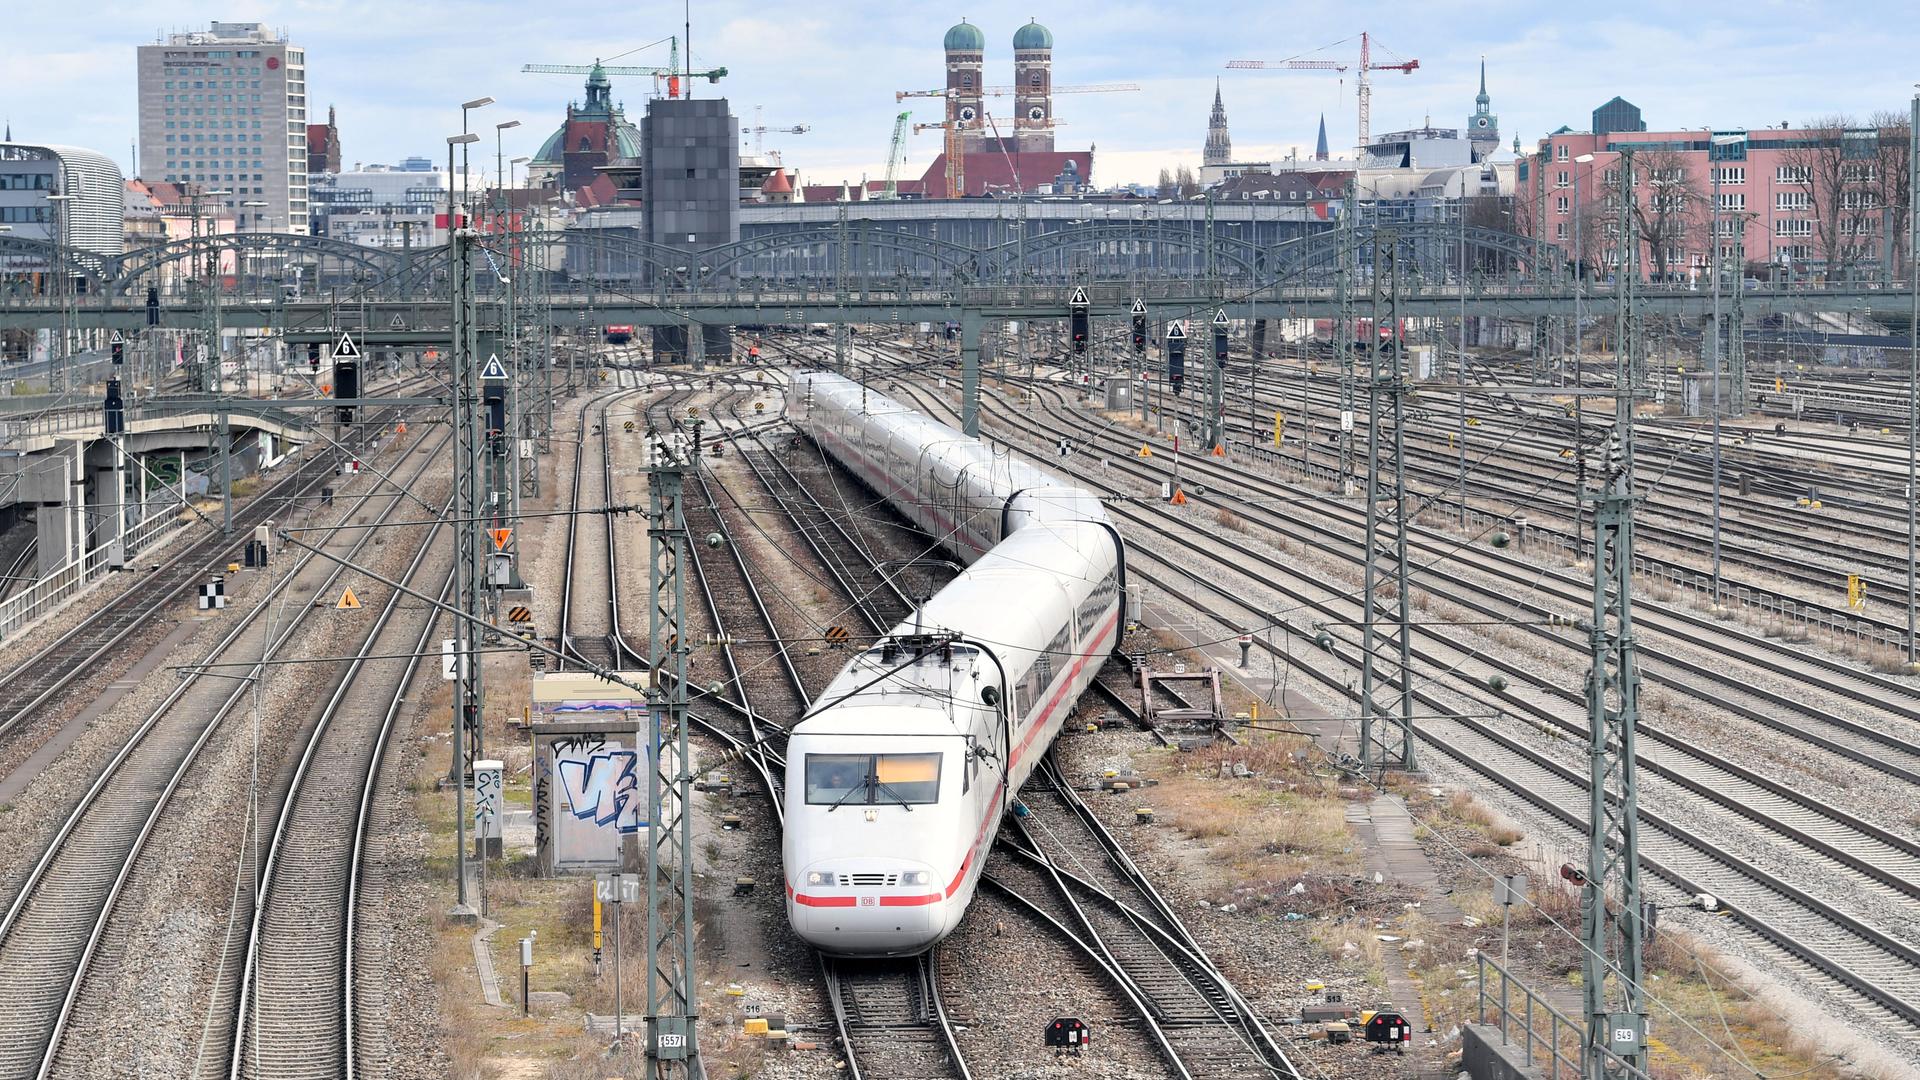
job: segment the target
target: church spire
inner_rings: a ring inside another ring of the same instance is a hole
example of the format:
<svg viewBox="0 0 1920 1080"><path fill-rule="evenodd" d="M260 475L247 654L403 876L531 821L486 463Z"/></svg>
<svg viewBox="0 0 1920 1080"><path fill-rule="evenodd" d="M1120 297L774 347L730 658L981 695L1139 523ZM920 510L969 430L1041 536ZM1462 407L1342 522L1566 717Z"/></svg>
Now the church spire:
<svg viewBox="0 0 1920 1080"><path fill-rule="evenodd" d="M1324 114L1320 114L1318 134L1314 161L1328 161L1330 156Z"/></svg>
<svg viewBox="0 0 1920 1080"><path fill-rule="evenodd" d="M1467 131L1474 162L1486 161L1499 147L1499 136L1497 116L1491 112L1490 96L1487 91L1485 61L1482 56L1480 67L1480 88L1475 100L1474 113L1469 117Z"/></svg>
<svg viewBox="0 0 1920 1080"><path fill-rule="evenodd" d="M1217 78L1215 97L1210 118L1207 137L1203 153L1203 165L1223 165L1231 162L1231 144L1219 80Z"/></svg>

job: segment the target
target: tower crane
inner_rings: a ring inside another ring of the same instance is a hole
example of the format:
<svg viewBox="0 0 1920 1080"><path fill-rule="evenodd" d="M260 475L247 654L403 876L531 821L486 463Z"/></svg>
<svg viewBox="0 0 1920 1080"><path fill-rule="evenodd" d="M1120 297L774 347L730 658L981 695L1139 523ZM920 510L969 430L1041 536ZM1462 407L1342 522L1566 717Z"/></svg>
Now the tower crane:
<svg viewBox="0 0 1920 1080"><path fill-rule="evenodd" d="M769 132L777 134L804 134L811 130L810 125L802 123L790 127L764 124L760 113L763 106L755 105L755 124L741 128L743 133L754 135L753 152L756 157L763 155L763 135Z"/></svg>
<svg viewBox="0 0 1920 1080"><path fill-rule="evenodd" d="M665 79L667 84L667 98L681 97L681 80L683 76L690 78L705 78L711 83L716 83L728 74L728 69L723 67L697 72L683 72L679 69L677 37L667 39L670 43L669 65L665 67L635 66L606 66L598 58L593 65L529 64L522 66L522 73L592 74L596 71L609 75L653 77L657 94L660 80ZM691 84L685 89L691 93Z"/></svg>
<svg viewBox="0 0 1920 1080"><path fill-rule="evenodd" d="M1139 91L1141 86L1129 83L1110 83L1106 84L1088 84L1052 87L1048 94L1077 94ZM896 102L912 97L947 97L953 92L945 88L932 90L896 91ZM985 97L1002 97L1013 96L1020 92L1020 88L1012 85L983 86L978 94ZM1058 126L1049 116L1042 130ZM933 125L919 125L918 127L937 126Z"/></svg>
<svg viewBox="0 0 1920 1080"><path fill-rule="evenodd" d="M934 123L914 124L912 129L916 134L929 129L941 129L945 132L944 142L946 191L945 197L951 199L963 198L965 190L964 163L964 152L962 146L962 127L959 121L950 119Z"/></svg>
<svg viewBox="0 0 1920 1080"><path fill-rule="evenodd" d="M912 115L910 111L902 111L897 116L893 131L882 196L886 200L896 200L898 196L897 174L904 157L905 139L909 122Z"/></svg>
<svg viewBox="0 0 1920 1080"><path fill-rule="evenodd" d="M1356 72L1357 122L1358 145L1364 148L1370 141L1370 109L1371 85L1369 73L1373 71L1396 70L1409 75L1420 66L1420 60L1394 58L1394 62L1377 63L1372 60L1373 44L1369 32L1359 34L1360 54ZM1349 65L1335 61L1301 59L1297 57L1279 61L1235 60L1227 62L1227 69L1245 70L1330 70L1345 73ZM1313 51L1318 52L1351 42L1353 38L1346 38Z"/></svg>

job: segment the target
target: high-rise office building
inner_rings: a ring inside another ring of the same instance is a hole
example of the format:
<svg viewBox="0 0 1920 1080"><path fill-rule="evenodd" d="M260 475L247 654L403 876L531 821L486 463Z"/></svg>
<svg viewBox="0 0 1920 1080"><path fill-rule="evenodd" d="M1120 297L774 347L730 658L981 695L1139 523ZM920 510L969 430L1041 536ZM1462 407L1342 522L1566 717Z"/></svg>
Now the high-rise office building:
<svg viewBox="0 0 1920 1080"><path fill-rule="evenodd" d="M139 172L143 179L192 184L203 190L227 192L216 198L244 231L309 232L306 62L303 50L261 23L212 23L209 31L168 34L163 41L138 48Z"/></svg>

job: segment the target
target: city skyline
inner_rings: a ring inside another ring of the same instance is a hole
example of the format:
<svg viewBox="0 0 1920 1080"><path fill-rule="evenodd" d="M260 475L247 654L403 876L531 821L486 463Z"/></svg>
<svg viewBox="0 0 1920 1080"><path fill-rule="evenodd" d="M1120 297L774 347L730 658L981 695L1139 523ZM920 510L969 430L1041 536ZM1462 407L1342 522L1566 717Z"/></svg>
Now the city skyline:
<svg viewBox="0 0 1920 1080"><path fill-rule="evenodd" d="M1216 79L1221 85L1238 161L1309 155L1323 112L1336 156L1353 143L1354 108L1352 73L1227 71L1227 60L1304 56L1350 62L1363 28L1395 56L1420 59L1418 72L1375 74L1372 127L1376 133L1418 126L1460 127L1471 110L1483 53L1505 156L1517 135L1526 146L1563 125L1582 129L1592 108L1618 93L1639 105L1653 129L1758 127L1904 107L1913 80L1894 71L1905 28L1874 18L1884 4L1845 8L1783 3L1682 12L1629 2L1587 19L1546 16L1520 4L1373 6L1345 12L1289 14L1284 30L1252 4L1216 4L1219 25L1251 28L1229 37L1154 5L1124 3L1076 23L1051 14L1058 83L1133 82L1141 92L1062 97L1060 149L1098 148L1095 186L1152 182L1160 169L1199 165ZM522 75L522 63L585 63L638 49L618 63L665 65L668 47L647 42L681 32L676 22L610 36L592 11L531 15L502 2L427 4L402 33L368 34L391 9L357 1L248 2L220 6L108 4L85 13L36 1L17 17L22 39L48 42L30 78L14 79L6 117L17 140L89 146L134 169L130 147L138 125L134 51L164 33L205 28L208 21L263 21L309 50L311 115L338 108L347 167L436 154L443 135L457 131L460 101L484 95L499 101L473 117L476 131L510 118L522 123L505 135L506 156L530 154L582 93L578 75ZM1013 32L1037 12L998 1L908 12L882 7L770 18L744 3L706 4L693 11L694 68L726 66L730 74L717 85L697 80L697 96L726 96L742 126L753 123L756 103L767 125L809 124L807 135L769 135L767 142L811 183L857 182L883 174L892 119L903 108L932 121L939 103L921 99L896 104L893 90L934 88L943 82L940 36L963 17L981 28L987 40L985 74L991 82L1011 79ZM912 139L902 175L916 176L941 150L936 132ZM615 78L613 95L637 113L651 88L642 78ZM1854 47L1870 29L1882 47L1866 54Z"/></svg>

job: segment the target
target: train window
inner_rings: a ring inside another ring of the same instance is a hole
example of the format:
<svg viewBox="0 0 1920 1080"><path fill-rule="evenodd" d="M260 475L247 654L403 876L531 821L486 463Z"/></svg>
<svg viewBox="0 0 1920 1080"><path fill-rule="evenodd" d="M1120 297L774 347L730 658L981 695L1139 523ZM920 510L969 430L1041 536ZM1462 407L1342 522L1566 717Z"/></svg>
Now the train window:
<svg viewBox="0 0 1920 1080"><path fill-rule="evenodd" d="M941 755L936 753L878 755L875 759L875 775L878 785L876 801L899 801L913 803L932 803L937 801Z"/></svg>
<svg viewBox="0 0 1920 1080"><path fill-rule="evenodd" d="M831 804L841 801L867 801L858 795L847 798L855 789L865 787L870 757L866 755L842 755L808 754L806 765L806 802Z"/></svg>
<svg viewBox="0 0 1920 1080"><path fill-rule="evenodd" d="M810 804L838 805L848 803L930 804L938 801L941 754L937 753L908 754L808 754L806 760L806 801Z"/></svg>

